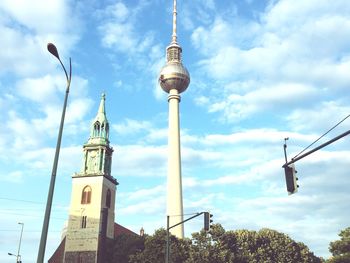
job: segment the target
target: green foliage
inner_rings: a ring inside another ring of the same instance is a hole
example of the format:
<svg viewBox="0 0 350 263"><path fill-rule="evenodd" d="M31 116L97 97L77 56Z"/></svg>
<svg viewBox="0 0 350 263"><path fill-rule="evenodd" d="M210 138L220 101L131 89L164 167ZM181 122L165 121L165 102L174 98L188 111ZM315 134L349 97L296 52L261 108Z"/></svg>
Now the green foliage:
<svg viewBox="0 0 350 263"><path fill-rule="evenodd" d="M129 262L132 263L164 263L165 259L166 247L166 230L160 229L161 230L156 230L154 236L147 236L145 240L145 249L141 252L135 254L135 255L131 256ZM188 256L190 241L186 239L182 240L178 239L171 235L170 240L170 262L175 263L181 263L185 262L185 261Z"/></svg>
<svg viewBox="0 0 350 263"><path fill-rule="evenodd" d="M321 259L317 257L302 243L298 243L292 240L289 236L271 229L262 229L259 231L239 230L233 231L227 231L219 224L214 224L209 232L203 231L192 234L192 239L186 239L180 240L171 235L170 244L170 263L268 263L272 262L287 263L322 263ZM127 263L164 263L165 259L166 243L166 230L160 229L150 236L146 236L144 239L128 238L118 240L124 244L115 245L114 250L119 249L119 251L114 251L113 257L114 262Z"/></svg>
<svg viewBox="0 0 350 263"><path fill-rule="evenodd" d="M225 232L221 225L214 225L209 236L206 232L196 233L192 235L193 240L192 243L190 257L185 263L205 262L206 263L255 263L285 262L316 263L321 262L321 259L313 255L304 244L295 242L286 235L270 229L262 229L258 232L254 231L244 230L229 231Z"/></svg>
<svg viewBox="0 0 350 263"><path fill-rule="evenodd" d="M115 263L127 263L129 262L129 258L130 256L135 254L140 251L144 250L144 238L137 235L123 234L117 236L113 243L111 243L111 240L107 246L107 252L111 260L108 262Z"/></svg>
<svg viewBox="0 0 350 263"><path fill-rule="evenodd" d="M348 227L340 232L339 236L341 237L340 240L335 241L330 243L329 251L332 253L333 257L326 262L333 263L350 263L350 227Z"/></svg>

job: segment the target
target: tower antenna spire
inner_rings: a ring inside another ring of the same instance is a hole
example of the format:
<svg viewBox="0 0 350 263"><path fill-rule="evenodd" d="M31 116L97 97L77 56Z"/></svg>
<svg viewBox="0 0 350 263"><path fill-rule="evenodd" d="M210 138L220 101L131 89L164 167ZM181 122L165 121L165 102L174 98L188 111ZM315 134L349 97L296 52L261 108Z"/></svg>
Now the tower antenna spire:
<svg viewBox="0 0 350 263"><path fill-rule="evenodd" d="M172 43L177 43L177 15L176 4L176 0L174 0L173 3L173 28L172 39Z"/></svg>

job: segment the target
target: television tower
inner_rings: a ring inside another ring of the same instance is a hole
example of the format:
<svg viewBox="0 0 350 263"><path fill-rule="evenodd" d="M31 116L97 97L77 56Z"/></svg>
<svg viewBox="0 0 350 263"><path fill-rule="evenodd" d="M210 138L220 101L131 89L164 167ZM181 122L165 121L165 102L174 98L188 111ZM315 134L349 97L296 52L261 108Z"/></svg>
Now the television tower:
<svg viewBox="0 0 350 263"><path fill-rule="evenodd" d="M190 76L187 70L183 65L181 59L182 49L177 42L177 36L176 27L177 21L176 0L173 0L173 26L172 39L170 44L166 49L166 57L167 61L165 66L161 70L159 78L159 83L162 89L169 94L168 99L169 107L168 152L168 164L167 209L167 214L169 217L169 226L175 225L183 220L182 180L181 179L181 163L180 140L179 111L180 93L186 90L190 82ZM178 238L184 238L184 228L182 224L171 229L170 232Z"/></svg>

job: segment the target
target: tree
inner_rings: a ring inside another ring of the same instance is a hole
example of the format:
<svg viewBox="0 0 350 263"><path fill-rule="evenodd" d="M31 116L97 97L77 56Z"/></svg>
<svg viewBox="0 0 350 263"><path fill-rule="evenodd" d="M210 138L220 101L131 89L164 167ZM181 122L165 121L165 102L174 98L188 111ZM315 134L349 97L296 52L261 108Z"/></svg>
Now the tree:
<svg viewBox="0 0 350 263"><path fill-rule="evenodd" d="M333 263L350 263L350 227L348 227L340 232L339 235L341 237L340 240L335 241L330 243L329 250L332 253L333 257L326 262Z"/></svg>
<svg viewBox="0 0 350 263"><path fill-rule="evenodd" d="M321 259L317 257L311 252L309 250L307 246L300 242L296 242L287 235L270 229L265 228L256 233L256 240L255 259L257 259L257 262L288 262L311 263L320 263Z"/></svg>
<svg viewBox="0 0 350 263"><path fill-rule="evenodd" d="M108 252L112 259L110 262L121 263L128 263L129 261L129 257L144 249L144 238L137 235L123 234L121 234L116 237L112 245L109 245L109 247L112 247L112 251Z"/></svg>
<svg viewBox="0 0 350 263"><path fill-rule="evenodd" d="M160 229L155 231L154 235L150 236L146 236L144 246L144 250L130 256L129 263L164 263L165 259L166 243L166 230ZM189 246L190 242L188 239L178 240L175 236L170 235L170 263L181 263L185 262L189 255Z"/></svg>
<svg viewBox="0 0 350 263"><path fill-rule="evenodd" d="M226 231L219 225L213 225L210 231L211 234L204 230L200 232L194 233L192 235L192 239L190 249L189 257L185 263L196 263L194 262L209 263L214 262L218 263L225 262L220 259L219 253L220 254L217 244L214 240L214 236L220 236L219 232L223 233ZM221 252L224 253L224 251Z"/></svg>
<svg viewBox="0 0 350 263"><path fill-rule="evenodd" d="M226 231L218 224L213 226L209 234L203 231L192 234L192 242L190 256L186 263L193 263L197 262L210 263L266 263L271 262L292 263L296 262L303 263L320 263L321 259L317 257L302 243L298 243L294 241L286 235L270 229L261 229L259 232L246 230Z"/></svg>
<svg viewBox="0 0 350 263"><path fill-rule="evenodd" d="M264 228L259 231L241 230L227 231L219 224L214 224L209 232L203 230L192 234L192 239L178 239L174 236L170 236L170 263L268 263L272 262L287 263L321 263L322 260L309 251L308 247L302 243L293 241L288 235L270 229ZM119 241L115 242L112 262L125 263L162 263L165 261L166 241L166 230L160 229L150 236L140 237L119 237ZM338 251L344 245L336 245ZM350 262L348 261L333 261L337 263ZM345 236L348 238L350 236L348 232ZM349 241L347 246L349 249Z"/></svg>

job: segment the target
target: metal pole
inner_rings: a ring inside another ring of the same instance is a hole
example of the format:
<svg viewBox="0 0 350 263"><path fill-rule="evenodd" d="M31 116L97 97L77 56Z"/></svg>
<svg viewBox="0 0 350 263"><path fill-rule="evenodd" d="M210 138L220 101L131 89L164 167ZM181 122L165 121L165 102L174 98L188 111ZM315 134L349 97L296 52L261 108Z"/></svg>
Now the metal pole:
<svg viewBox="0 0 350 263"><path fill-rule="evenodd" d="M47 238L49 223L52 204L54 189L57 170L59 156L62 136L65 116L66 110L69 91L71 80L71 75L72 71L71 64L71 58L70 61L70 72L68 78L67 72L65 68L58 55L57 49L53 44L49 43L48 48L49 52L55 56L59 61L65 73L67 81L67 85L60 124L57 142L54 160L51 177L46 207L44 220L43 225L40 242L38 254L37 263L44 263L44 258Z"/></svg>
<svg viewBox="0 0 350 263"><path fill-rule="evenodd" d="M187 220L184 220L174 225L169 227L168 225L168 229L174 228L175 227L188 221L194 218L199 216L200 215L204 213L205 212L201 212L199 213L198 213L191 217L186 219Z"/></svg>
<svg viewBox="0 0 350 263"><path fill-rule="evenodd" d="M165 262L168 263L169 263L170 257L170 244L169 231L170 229L182 224L204 213L205 212L199 212L201 213L197 213L193 216L174 225L170 226L169 225L169 221L170 216L168 214L167 217L167 229L166 246L166 253Z"/></svg>
<svg viewBox="0 0 350 263"><path fill-rule="evenodd" d="M350 134L350 130L349 130L341 134L334 138L319 146L295 158L290 161L285 163L282 167L283 168L293 163L294 163L299 160L324 147Z"/></svg>
<svg viewBox="0 0 350 263"><path fill-rule="evenodd" d="M17 255L17 263L20 262L20 250L22 237L23 231L24 223L19 222L18 224L20 224L22 226L21 231L21 233L19 241L19 245Z"/></svg>
<svg viewBox="0 0 350 263"><path fill-rule="evenodd" d="M287 158L287 154L286 150L287 146L286 141L290 138L285 138L284 140L285 142L283 146L284 146L284 150L285 162L287 163L288 162Z"/></svg>
<svg viewBox="0 0 350 263"><path fill-rule="evenodd" d="M169 263L170 246L169 241L169 214L167 217L167 232L166 247L166 263Z"/></svg>

